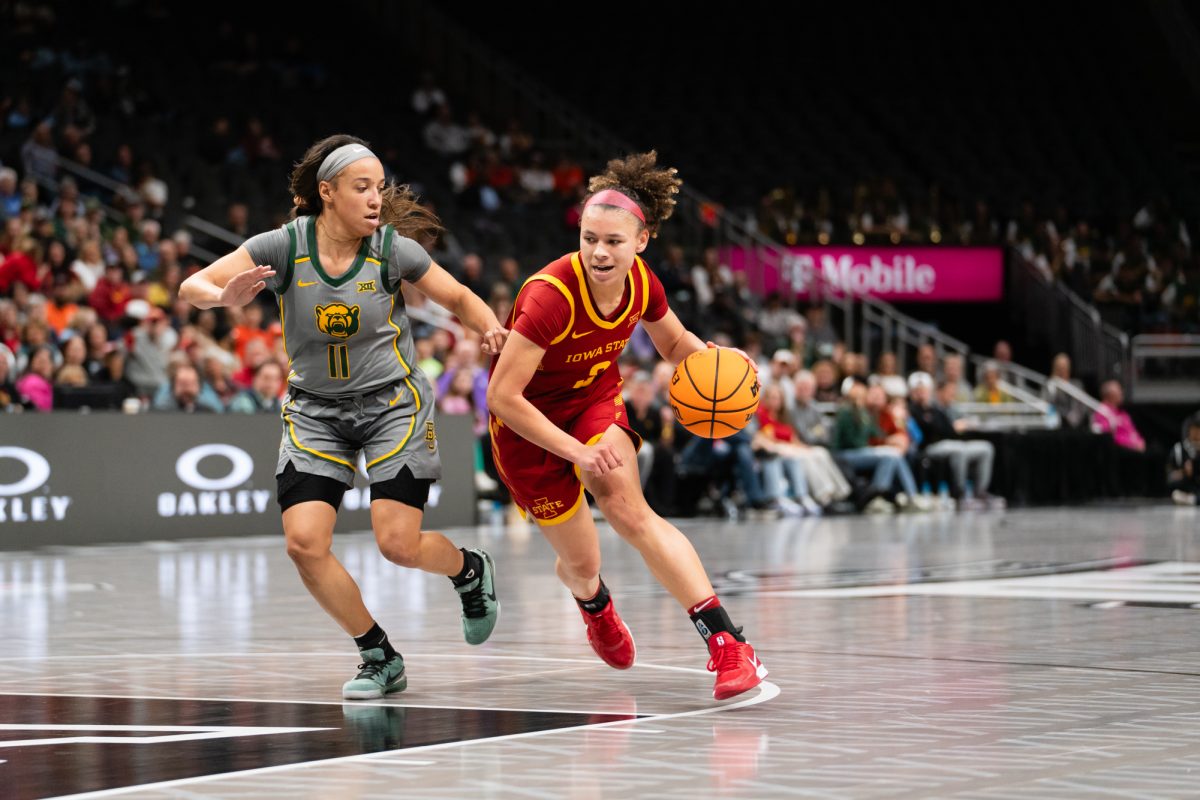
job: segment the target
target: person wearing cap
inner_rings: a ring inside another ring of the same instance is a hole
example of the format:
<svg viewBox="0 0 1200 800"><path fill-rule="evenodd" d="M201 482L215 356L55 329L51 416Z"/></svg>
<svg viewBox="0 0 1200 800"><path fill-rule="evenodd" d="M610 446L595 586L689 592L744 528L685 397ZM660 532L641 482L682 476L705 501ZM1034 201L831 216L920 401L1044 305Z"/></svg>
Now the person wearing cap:
<svg viewBox="0 0 1200 800"><path fill-rule="evenodd" d="M986 502L993 498L989 493L994 457L994 445L986 440L965 440L960 437L966 425L955 425L943 410L933 404L934 378L926 372L914 372L909 379L909 415L921 431L920 451L934 459L946 459L950 465L952 478L951 495L958 501L963 501L969 475L974 474L975 497Z"/></svg>
<svg viewBox="0 0 1200 800"><path fill-rule="evenodd" d="M799 360L791 350L781 348L774 351L766 373L759 376L762 386L777 385L784 390L785 407L790 411L794 405L794 394L791 390L794 375L799 367Z"/></svg>
<svg viewBox="0 0 1200 800"><path fill-rule="evenodd" d="M139 322L124 338L128 353L124 374L140 395L151 396L168 381L168 366L171 353L175 350L179 338L162 309L152 305L144 299L134 298L126 304L125 315Z"/></svg>
<svg viewBox="0 0 1200 800"><path fill-rule="evenodd" d="M393 563L447 576L460 596L462 633L469 644L480 644L490 636L498 617L493 561L485 551L459 549L443 534L420 530L431 486L442 474L435 427L433 387L418 367L400 284L406 281L455 314L466 328L481 336L484 352L495 355L508 336L490 308L432 260L420 241L434 238L441 230L440 222L407 189L386 181L383 165L361 138L336 134L313 144L292 171L289 189L294 201L292 219L280 228L251 237L241 246L184 281L179 297L201 308L247 305L265 287L276 296L289 366L277 482L287 550L309 592L354 640L362 659L357 676L342 686L343 699L374 699L407 687L404 661L365 605L357 584L331 551L332 535L343 494L353 480L361 451L371 486L371 518L380 552Z"/></svg>

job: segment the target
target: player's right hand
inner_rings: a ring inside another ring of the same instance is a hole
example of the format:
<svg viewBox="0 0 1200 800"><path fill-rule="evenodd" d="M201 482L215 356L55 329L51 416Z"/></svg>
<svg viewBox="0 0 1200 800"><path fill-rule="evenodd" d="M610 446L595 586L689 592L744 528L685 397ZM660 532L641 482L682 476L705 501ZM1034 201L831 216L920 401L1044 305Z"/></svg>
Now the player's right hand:
<svg viewBox="0 0 1200 800"><path fill-rule="evenodd" d="M616 448L613 444L601 441L593 445L585 446L583 453L574 461L581 470L601 476L622 466L623 462Z"/></svg>
<svg viewBox="0 0 1200 800"><path fill-rule="evenodd" d="M227 307L242 307L248 304L258 292L265 288L265 278L276 275L273 267L260 265L235 275L221 290L220 297L221 305Z"/></svg>

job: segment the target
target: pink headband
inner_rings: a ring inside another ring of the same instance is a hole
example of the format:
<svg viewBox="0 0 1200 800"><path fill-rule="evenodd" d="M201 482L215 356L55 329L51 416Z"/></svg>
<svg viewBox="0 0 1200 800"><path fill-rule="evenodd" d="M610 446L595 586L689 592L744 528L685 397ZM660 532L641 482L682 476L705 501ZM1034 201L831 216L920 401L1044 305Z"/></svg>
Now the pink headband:
<svg viewBox="0 0 1200 800"><path fill-rule="evenodd" d="M605 189L592 196L585 204L585 208L599 204L617 207L628 211L636 216L642 223L646 224L645 214L636 202L626 195L613 189Z"/></svg>

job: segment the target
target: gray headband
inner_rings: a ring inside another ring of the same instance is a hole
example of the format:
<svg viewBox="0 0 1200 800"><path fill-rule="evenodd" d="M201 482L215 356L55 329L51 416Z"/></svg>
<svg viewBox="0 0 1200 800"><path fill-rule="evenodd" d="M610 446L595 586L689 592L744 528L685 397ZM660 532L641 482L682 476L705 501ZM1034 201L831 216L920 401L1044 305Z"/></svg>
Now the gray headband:
<svg viewBox="0 0 1200 800"><path fill-rule="evenodd" d="M317 170L317 181L328 181L338 174L350 164L362 159L376 157L372 151L363 145L351 143L337 148L327 155Z"/></svg>

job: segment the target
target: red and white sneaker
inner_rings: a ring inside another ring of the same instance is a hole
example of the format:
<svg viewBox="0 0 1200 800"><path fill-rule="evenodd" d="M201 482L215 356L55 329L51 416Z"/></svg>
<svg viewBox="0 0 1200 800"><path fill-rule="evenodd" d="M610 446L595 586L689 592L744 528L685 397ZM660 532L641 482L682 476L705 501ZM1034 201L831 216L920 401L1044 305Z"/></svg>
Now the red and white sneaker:
<svg viewBox="0 0 1200 800"><path fill-rule="evenodd" d="M713 695L716 700L723 700L745 692L759 685L769 672L756 656L752 647L747 643L738 641L728 633L720 632L712 635L709 640L710 658L707 669L716 673Z"/></svg>
<svg viewBox="0 0 1200 800"><path fill-rule="evenodd" d="M633 666L636 656L636 646L631 633L615 609L615 604L610 600L603 610L595 614L579 608L587 626L587 638L593 650L608 665L616 669L628 669Z"/></svg>

